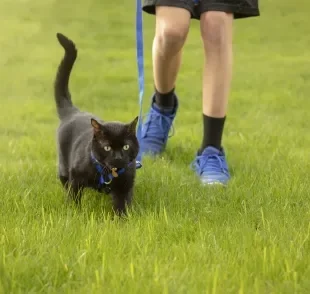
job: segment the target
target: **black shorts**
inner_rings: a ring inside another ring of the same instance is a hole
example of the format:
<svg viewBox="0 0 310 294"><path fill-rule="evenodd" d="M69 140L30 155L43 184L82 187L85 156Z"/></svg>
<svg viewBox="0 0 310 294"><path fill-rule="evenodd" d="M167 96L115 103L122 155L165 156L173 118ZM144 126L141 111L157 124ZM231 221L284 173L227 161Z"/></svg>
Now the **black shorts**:
<svg viewBox="0 0 310 294"><path fill-rule="evenodd" d="M258 0L199 0L196 6L194 0L144 0L143 10L150 14L155 14L155 6L166 6L183 8L187 10L191 13L191 18L200 19L200 15L205 12L210 11L220 11L229 13L233 13L235 19L239 18L243 18L257 16L260 14L258 4Z"/></svg>

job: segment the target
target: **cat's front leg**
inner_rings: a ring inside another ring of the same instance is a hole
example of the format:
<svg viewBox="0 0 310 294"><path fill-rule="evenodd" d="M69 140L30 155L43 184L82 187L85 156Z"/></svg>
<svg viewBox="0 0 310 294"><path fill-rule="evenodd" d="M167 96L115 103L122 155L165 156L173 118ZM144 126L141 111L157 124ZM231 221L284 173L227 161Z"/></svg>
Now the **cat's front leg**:
<svg viewBox="0 0 310 294"><path fill-rule="evenodd" d="M71 177L70 177L69 181L68 190L68 201L74 201L76 205L81 206L81 200L84 187L83 187L82 183L78 181L79 180Z"/></svg>
<svg viewBox="0 0 310 294"><path fill-rule="evenodd" d="M126 215L127 213L126 209L131 205L132 198L133 192L131 188L128 192L112 191L112 194L113 208L117 215Z"/></svg>

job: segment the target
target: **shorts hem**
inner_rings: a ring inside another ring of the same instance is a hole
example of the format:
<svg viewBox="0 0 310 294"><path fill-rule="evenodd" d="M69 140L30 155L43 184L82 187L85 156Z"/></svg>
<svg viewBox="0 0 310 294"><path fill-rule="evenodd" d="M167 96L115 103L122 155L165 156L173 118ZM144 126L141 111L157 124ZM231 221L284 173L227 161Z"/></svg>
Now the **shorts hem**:
<svg viewBox="0 0 310 294"><path fill-rule="evenodd" d="M200 15L203 13L210 11L219 11L233 14L235 19L246 18L251 17L260 16L260 10L254 7L253 8L247 7L243 7L239 5L231 5L223 3L218 3L216 4L206 5L201 7ZM195 19L199 19L198 17Z"/></svg>
<svg viewBox="0 0 310 294"><path fill-rule="evenodd" d="M191 6L185 1L158 0L159 1L150 0L146 1L142 8L144 12L154 15L156 14L156 6L176 7L185 9L189 11L192 19L200 19L201 14L210 11L219 11L233 14L235 19L246 18L251 17L260 16L260 12L258 7L245 7L241 5L232 5L224 3L203 4L199 8L199 13L197 13L196 6Z"/></svg>
<svg viewBox="0 0 310 294"><path fill-rule="evenodd" d="M143 5L143 11L149 14L155 15L156 13L156 6L160 6L173 7L182 8L188 10L192 16L194 15L194 11L193 11L192 7L185 2L177 2L179 1L174 2L167 0L169 1L157 1L157 3L155 5L153 0L151 3L146 3L148 4Z"/></svg>

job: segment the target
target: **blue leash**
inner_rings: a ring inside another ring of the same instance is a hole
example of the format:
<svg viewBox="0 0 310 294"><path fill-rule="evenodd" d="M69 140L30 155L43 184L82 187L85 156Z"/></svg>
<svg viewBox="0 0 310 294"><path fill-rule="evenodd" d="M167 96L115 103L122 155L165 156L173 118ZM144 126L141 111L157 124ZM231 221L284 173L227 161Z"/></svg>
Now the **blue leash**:
<svg viewBox="0 0 310 294"><path fill-rule="evenodd" d="M138 75L139 97L139 104L140 108L139 111L139 115L137 131L137 138L139 142L141 142L142 134L142 108L143 104L144 84L144 65L143 32L143 26L142 5L141 0L136 0L136 41L137 57ZM137 162L141 162L142 157L140 153L140 151L137 157Z"/></svg>
<svg viewBox="0 0 310 294"><path fill-rule="evenodd" d="M144 84L144 61L143 38L143 26L142 5L141 0L136 0L136 41L138 73L139 98L139 107L140 105L139 114L137 132L137 138L139 142L141 142L142 132L142 108L143 104ZM107 174L105 179L104 170L100 163L95 157L93 153L91 153L91 157L94 164L96 168L100 175L99 181L98 188L108 185L112 182L113 178L113 174ZM142 156L141 156L140 151L136 159L136 169L142 168L141 160ZM118 171L118 175L122 174L125 170L125 168Z"/></svg>

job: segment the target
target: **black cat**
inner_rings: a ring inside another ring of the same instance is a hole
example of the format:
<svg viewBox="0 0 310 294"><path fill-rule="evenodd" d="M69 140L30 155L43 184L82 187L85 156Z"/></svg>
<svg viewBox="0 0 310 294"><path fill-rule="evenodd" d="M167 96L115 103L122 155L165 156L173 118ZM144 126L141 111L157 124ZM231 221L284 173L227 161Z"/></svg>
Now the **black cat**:
<svg viewBox="0 0 310 294"><path fill-rule="evenodd" d="M114 210L119 214L126 213L126 207L131 203L136 172L136 157L139 151L139 146L136 134L137 117L131 122L127 124L119 122L105 122L88 113L81 111L73 105L68 85L71 71L77 56L77 50L74 43L62 34L57 33L57 37L59 42L66 52L58 68L54 86L54 93L60 124L57 131L58 137L58 145L59 179L68 192L68 197L80 206L83 188L92 188L100 191L104 190L112 195Z"/></svg>

